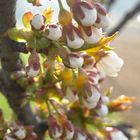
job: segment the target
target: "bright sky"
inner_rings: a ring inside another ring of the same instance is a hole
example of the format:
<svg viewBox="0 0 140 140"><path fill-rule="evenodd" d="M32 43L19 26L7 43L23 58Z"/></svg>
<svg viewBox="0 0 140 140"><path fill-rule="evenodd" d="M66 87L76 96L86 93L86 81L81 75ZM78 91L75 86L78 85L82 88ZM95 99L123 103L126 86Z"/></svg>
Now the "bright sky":
<svg viewBox="0 0 140 140"><path fill-rule="evenodd" d="M17 11L16 13L18 21L17 19L17 25L22 25L22 18L23 14L27 11L32 11L33 13L37 13L41 12L48 7L53 7L56 12L55 13L55 17L57 17L58 13L58 5L56 1L57 0L42 0L43 4L43 6L39 7L33 7L32 4L27 3L27 1L25 0L18 0L17 3ZM124 14L121 13L124 13L132 9L139 1L140 0L117 0L117 2L115 6L113 7L112 8L111 12L112 20L117 20L115 19L122 18L120 17ZM62 0L62 3L63 1L65 7L67 8L67 6L65 2L65 0Z"/></svg>

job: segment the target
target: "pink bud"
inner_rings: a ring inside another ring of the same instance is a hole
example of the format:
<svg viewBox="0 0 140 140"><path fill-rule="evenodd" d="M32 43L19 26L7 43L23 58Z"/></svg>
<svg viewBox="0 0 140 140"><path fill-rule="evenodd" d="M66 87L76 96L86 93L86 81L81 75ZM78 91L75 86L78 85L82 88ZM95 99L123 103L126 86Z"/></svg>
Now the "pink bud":
<svg viewBox="0 0 140 140"><path fill-rule="evenodd" d="M97 104L99 101L101 94L100 93L94 86L88 85L86 89L85 90L83 101L84 106L88 108L89 109L95 108L97 105Z"/></svg>
<svg viewBox="0 0 140 140"><path fill-rule="evenodd" d="M83 27L82 34L83 32L83 37L86 42L90 44L95 44L99 42L103 36L103 33L101 28L97 28L93 26L88 26L90 27Z"/></svg>
<svg viewBox="0 0 140 140"><path fill-rule="evenodd" d="M101 105L97 110L97 114L102 117L107 115L109 111L108 106L103 104L101 104Z"/></svg>
<svg viewBox="0 0 140 140"><path fill-rule="evenodd" d="M74 68L78 68L82 67L82 66L84 62L84 61L83 57L82 57L76 53L70 53L68 57L69 57L69 59L70 67Z"/></svg>
<svg viewBox="0 0 140 140"><path fill-rule="evenodd" d="M84 43L84 39L83 41L80 30L76 27L71 24L68 25L63 27L63 34L67 43L68 47L73 49L77 49L82 47Z"/></svg>
<svg viewBox="0 0 140 140"><path fill-rule="evenodd" d="M65 98L69 100L71 102L76 102L78 100L78 96L77 96L76 92L69 87L66 88L66 93Z"/></svg>
<svg viewBox="0 0 140 140"><path fill-rule="evenodd" d="M82 56L84 60L84 64L83 65L84 69L93 69L95 61L93 56L88 55L86 52L84 52L80 54Z"/></svg>
<svg viewBox="0 0 140 140"><path fill-rule="evenodd" d="M32 52L30 56L29 57L28 62L30 64L26 67L27 73L27 74L29 77L33 77L37 76L40 72L40 68L41 70L40 66L39 57L37 53L36 52Z"/></svg>
<svg viewBox="0 0 140 140"><path fill-rule="evenodd" d="M76 140L87 140L87 135L82 131L79 130L77 131Z"/></svg>
<svg viewBox="0 0 140 140"><path fill-rule="evenodd" d="M67 140L71 140L72 139L74 135L74 130L75 132L73 124L72 125L71 121L67 120L64 125L65 127L66 134L66 138Z"/></svg>
<svg viewBox="0 0 140 140"><path fill-rule="evenodd" d="M14 134L17 138L21 140L25 138L26 136L26 129L25 131L24 127L19 127L18 126L17 131L14 132Z"/></svg>
<svg viewBox="0 0 140 140"><path fill-rule="evenodd" d="M109 101L110 101L108 96L103 95L101 98L102 103L105 104L109 103Z"/></svg>
<svg viewBox="0 0 140 140"><path fill-rule="evenodd" d="M10 136L5 136L4 140L15 140L17 139Z"/></svg>
<svg viewBox="0 0 140 140"><path fill-rule="evenodd" d="M57 119L51 116L48 118L48 120L49 132L50 136L56 139L60 138L62 136L63 132L63 130L60 123L56 120Z"/></svg>
<svg viewBox="0 0 140 140"><path fill-rule="evenodd" d="M128 139L124 134L123 132L115 128L111 127L107 127L106 130L108 133L108 139L111 140L128 140Z"/></svg>
<svg viewBox="0 0 140 140"><path fill-rule="evenodd" d="M48 33L47 38L53 40L58 40L62 35L62 31L59 25L53 24L52 24L47 27L47 31Z"/></svg>
<svg viewBox="0 0 140 140"><path fill-rule="evenodd" d="M45 26L45 17L43 15L37 14L35 15L34 15L32 20L31 21L31 25L34 31L35 30L42 30Z"/></svg>
<svg viewBox="0 0 140 140"><path fill-rule="evenodd" d="M97 13L96 9L92 3L88 1L82 1L78 2L74 5L72 9L73 11L74 16L78 22L79 22L84 26L92 26L96 21L97 17Z"/></svg>
<svg viewBox="0 0 140 140"><path fill-rule="evenodd" d="M97 15L97 20L95 25L98 27L100 27L104 28L109 26L110 22L110 20L107 14L107 12L105 8L101 5L99 4L95 4L95 6L97 10L98 14Z"/></svg>

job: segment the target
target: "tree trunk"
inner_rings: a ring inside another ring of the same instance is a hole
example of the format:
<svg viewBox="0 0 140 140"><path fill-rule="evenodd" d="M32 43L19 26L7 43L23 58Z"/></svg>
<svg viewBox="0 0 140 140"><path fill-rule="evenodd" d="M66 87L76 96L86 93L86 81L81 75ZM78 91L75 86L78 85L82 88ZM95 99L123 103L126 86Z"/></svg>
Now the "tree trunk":
<svg viewBox="0 0 140 140"><path fill-rule="evenodd" d="M35 117L30 107L29 102L28 102L25 104L23 104L23 100L25 99L26 93L24 89L19 85L18 86L17 82L11 79L11 75L14 71L21 70L23 66L22 67L22 62L19 57L19 52L14 51L13 47L16 43L8 38L5 33L6 33L8 29L15 26L16 22L15 16L16 4L16 0L0 0L0 54L1 64L2 68L0 74L0 89L3 94L7 99L10 106L17 115L18 119L25 124L32 124L36 125L37 122Z"/></svg>

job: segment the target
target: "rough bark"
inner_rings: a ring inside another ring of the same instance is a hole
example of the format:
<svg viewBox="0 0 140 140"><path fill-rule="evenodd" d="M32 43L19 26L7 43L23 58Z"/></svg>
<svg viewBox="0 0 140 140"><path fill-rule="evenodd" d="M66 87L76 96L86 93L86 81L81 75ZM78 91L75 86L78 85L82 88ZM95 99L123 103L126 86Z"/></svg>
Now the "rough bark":
<svg viewBox="0 0 140 140"><path fill-rule="evenodd" d="M109 35L111 35L118 31L121 31L126 24L127 24L129 20L133 18L140 10L140 1L134 8L134 9L125 15L123 19L122 17L122 19L118 25L111 30L108 34Z"/></svg>
<svg viewBox="0 0 140 140"><path fill-rule="evenodd" d="M1 35L0 42L0 53L1 63L2 69L0 73L0 84L2 93L5 95L9 103L9 104L14 111L16 113L19 120L26 124L36 124L36 120L35 117L32 112L28 102L27 103L23 105L23 100L26 95L26 93L24 89L13 80L11 79L11 75L14 71L21 70L22 68L22 63L19 57L19 53L15 51L14 50L17 44L15 44L15 42L9 39L8 36L3 36L7 31L9 28L14 27L16 23L15 14L16 0L1 0L0 3L0 37Z"/></svg>
<svg viewBox="0 0 140 140"><path fill-rule="evenodd" d="M11 79L11 74L16 71L20 71L23 67L22 62L19 56L19 52L23 52L26 53L28 52L24 44L19 44L11 40L10 40L8 36L6 36L6 33L8 29L14 27L16 23L15 15L16 5L16 0L0 0L0 55L1 65L2 67L0 71L0 90L7 99L10 106L16 114L18 118L22 123L26 124L30 124L35 126L35 129L39 137L39 140L42 140L45 132L47 128L47 121L37 122L36 118L31 109L28 100L25 104L26 90L20 86L16 81Z"/></svg>

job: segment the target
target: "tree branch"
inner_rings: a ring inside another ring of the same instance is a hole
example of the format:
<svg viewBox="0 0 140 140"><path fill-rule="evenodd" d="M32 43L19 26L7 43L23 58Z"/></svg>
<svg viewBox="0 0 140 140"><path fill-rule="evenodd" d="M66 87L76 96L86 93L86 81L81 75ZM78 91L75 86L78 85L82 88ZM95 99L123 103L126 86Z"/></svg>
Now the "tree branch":
<svg viewBox="0 0 140 140"><path fill-rule="evenodd" d="M16 52L24 53L28 53L28 51L25 43L20 43L13 41L12 44L13 47L12 48L13 51Z"/></svg>
<svg viewBox="0 0 140 140"><path fill-rule="evenodd" d="M116 1L117 0L115 0L108 0L107 4L106 5L107 11L109 11L112 6L112 4L113 6Z"/></svg>
<svg viewBox="0 0 140 140"><path fill-rule="evenodd" d="M27 52L27 51L24 44L20 44L20 45L9 39L8 36L3 35L7 32L7 30L10 28L15 26L16 22L15 16L16 4L16 0L0 0L0 54L1 64L2 68L0 72L0 89L2 93L7 99L10 106L17 115L18 119L25 124L30 124L36 126L36 130L39 135L42 135L43 135L45 131L47 128L47 123L45 122L43 126L44 129L41 128L42 124L43 123L38 123L35 116L32 111L30 107L29 102L24 102L24 100L26 96L26 92L16 81L11 79L11 74L16 71L20 71L23 67L22 62L19 57L19 52ZM39 140L43 139L41 137L41 136L39 138Z"/></svg>
<svg viewBox="0 0 140 140"><path fill-rule="evenodd" d="M110 36L111 35L118 31L119 31L126 25L128 21L134 17L140 10L140 3L138 3L133 10L126 14L119 24L115 27L114 27L112 31L110 31L108 35Z"/></svg>

